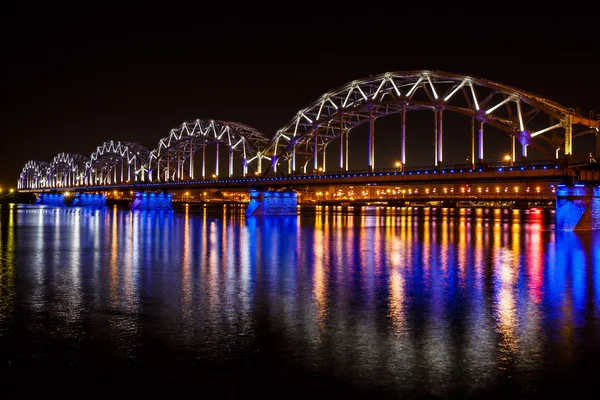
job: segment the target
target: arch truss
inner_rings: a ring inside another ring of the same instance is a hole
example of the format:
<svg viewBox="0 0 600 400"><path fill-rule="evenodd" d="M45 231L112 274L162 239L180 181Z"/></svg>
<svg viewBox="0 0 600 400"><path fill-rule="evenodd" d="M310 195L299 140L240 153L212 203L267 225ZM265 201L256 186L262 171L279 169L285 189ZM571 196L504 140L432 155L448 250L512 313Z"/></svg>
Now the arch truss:
<svg viewBox="0 0 600 400"><path fill-rule="evenodd" d="M85 164L84 183L88 185L104 185L129 182L134 181L144 181L145 175L147 171L146 167L150 152L148 148L140 144L129 142L122 142L109 140L97 147L96 151L92 153L89 159Z"/></svg>
<svg viewBox="0 0 600 400"><path fill-rule="evenodd" d="M52 187L48 178L50 167L50 162L46 161L39 161L31 160L27 161L21 172L17 185L18 189L36 189Z"/></svg>
<svg viewBox="0 0 600 400"><path fill-rule="evenodd" d="M85 174L85 166L89 159L90 158L79 154L59 153L49 165L48 174L48 180L51 187L70 187L82 185Z"/></svg>
<svg viewBox="0 0 600 400"><path fill-rule="evenodd" d="M584 117L577 112L543 97L488 80L467 76L435 71L411 71L407 72L390 72L354 81L324 94L308 106L298 111L293 119L278 131L264 151L272 157L271 167L276 173L279 164L287 163L288 174L304 170L312 159L315 172L319 167L320 156L325 170L325 153L328 145L338 138L340 170L348 170L348 136L352 129L363 124L369 123L369 142L367 148L368 164L371 169L375 167L374 138L374 121L379 117L390 114L401 114L401 145L397 151L403 167L406 163L406 112L416 110L432 110L435 114L435 141L433 150L435 165L439 167L443 160L443 113L448 111L472 117L471 161L483 161L484 125L492 126L512 137L512 161L516 160L516 143L520 144L522 161L526 161L528 148L532 147L539 151L547 158L558 162L560 150L568 162L571 158L573 149L573 137L598 132L600 121Z"/></svg>
<svg viewBox="0 0 600 400"><path fill-rule="evenodd" d="M203 180L206 176L207 148L215 152L213 157L215 162L214 175L219 177L219 160L220 146L225 145L229 156L228 165L228 177L234 176L234 153L238 153L243 164L243 176L247 175L252 163L256 165L256 171L261 172L261 162L264 157L261 151L269 141L267 137L255 129L241 123L224 121L196 119L192 121L185 122L179 127L172 129L167 137L160 140L158 146L150 153L148 165L148 175L150 181L157 180L165 181L176 180L195 179L196 159L195 153L201 151L201 168L200 173Z"/></svg>

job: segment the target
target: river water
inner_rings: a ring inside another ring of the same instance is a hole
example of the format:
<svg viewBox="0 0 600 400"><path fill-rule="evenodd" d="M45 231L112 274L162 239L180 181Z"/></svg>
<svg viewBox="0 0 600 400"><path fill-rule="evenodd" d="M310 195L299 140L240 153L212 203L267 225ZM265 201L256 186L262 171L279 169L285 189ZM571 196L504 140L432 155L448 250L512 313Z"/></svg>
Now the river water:
<svg viewBox="0 0 600 400"><path fill-rule="evenodd" d="M171 211L132 211L114 206L97 209L59 208L21 204L4 204L0 209L0 394L13 388L80 395L186 393L224 397L301 398L309 397L442 399L543 398L561 393L573 398L594 389L600 364L600 232L555 232L553 210L394 208L369 207L358 210L319 209L300 210L298 216L246 217L242 208L188 208Z"/></svg>

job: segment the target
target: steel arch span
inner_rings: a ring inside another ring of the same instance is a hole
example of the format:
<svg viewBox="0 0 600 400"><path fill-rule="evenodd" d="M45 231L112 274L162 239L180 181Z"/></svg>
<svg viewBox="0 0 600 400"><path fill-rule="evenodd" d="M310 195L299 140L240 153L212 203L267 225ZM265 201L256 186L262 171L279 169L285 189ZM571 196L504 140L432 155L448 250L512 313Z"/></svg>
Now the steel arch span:
<svg viewBox="0 0 600 400"><path fill-rule="evenodd" d="M276 174L279 164L287 163L287 173L307 172L307 167L312 159L313 164L311 172L319 170L319 156L325 171L326 148L334 141L338 142L340 171L349 170L348 147L349 132L354 128L367 123L369 128L367 150L368 166L371 171L375 166L374 135L374 122L377 118L391 114L401 114L400 132L401 142L397 151L403 169L406 164L406 112L417 110L431 110L434 114L435 129L432 153L435 165L439 169L443 161L444 147L443 113L447 111L470 117L472 121L470 151L473 168L477 159L482 164L484 160L484 129L486 124L508 135L512 142L511 162L517 161L517 147L521 150L521 161L527 163L528 148L534 148L547 159L559 163L567 163L571 161L574 138L592 133L597 134L600 126L600 120L584 117L576 111L543 97L499 83L475 77L438 71L389 72L353 81L326 93L300 111L284 127L280 128L263 152L271 157L270 169ZM558 158L561 150L563 158Z"/></svg>
<svg viewBox="0 0 600 400"><path fill-rule="evenodd" d="M17 185L17 189L38 189L50 187L50 184L48 178L50 167L50 162L44 161L28 160L24 166L20 175Z"/></svg>
<svg viewBox="0 0 600 400"><path fill-rule="evenodd" d="M137 143L129 142L122 142L110 140L105 142L96 149L85 164L84 180L84 184L91 185L106 185L120 182L145 181L146 167L150 152L147 147Z"/></svg>
<svg viewBox="0 0 600 400"><path fill-rule="evenodd" d="M54 157L53 161L50 163L48 171L48 181L52 187L67 187L78 186L82 184L85 174L86 163L89 161L89 157L79 154L64 153L63 152Z"/></svg>
<svg viewBox="0 0 600 400"><path fill-rule="evenodd" d="M148 162L148 175L149 181L165 181L195 179L195 153L201 149L201 176L204 180L206 174L207 148L211 148L211 157L214 161L214 176L219 177L219 160L220 146L224 145L227 149L228 158L228 177L234 176L234 154L237 152L241 158L243 170L243 177L247 175L251 163L255 164L257 172L261 172L261 163L263 156L262 149L269 143L270 139L257 130L241 123L225 121L197 119L185 122L180 126L171 130L168 136L160 140L158 145L150 154Z"/></svg>

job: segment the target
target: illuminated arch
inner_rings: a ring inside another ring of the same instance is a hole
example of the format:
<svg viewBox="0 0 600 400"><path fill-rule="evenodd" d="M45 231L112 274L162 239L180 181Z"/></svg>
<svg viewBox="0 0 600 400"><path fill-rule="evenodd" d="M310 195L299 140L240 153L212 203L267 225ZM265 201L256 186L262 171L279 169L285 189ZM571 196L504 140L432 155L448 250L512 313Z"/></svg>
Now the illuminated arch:
<svg viewBox="0 0 600 400"><path fill-rule="evenodd" d="M131 142L120 142L110 140L97 147L96 151L92 153L89 159L85 164L84 183L88 185L105 185L135 181L145 181L146 167L150 151L146 146Z"/></svg>
<svg viewBox="0 0 600 400"><path fill-rule="evenodd" d="M46 161L40 161L30 160L24 165L17 184L18 189L37 189L49 187L50 185L48 178L50 167L50 163Z"/></svg>
<svg viewBox="0 0 600 400"><path fill-rule="evenodd" d="M85 174L86 163L90 160L85 155L65 153L59 153L49 165L48 174L48 178L51 186L56 187L69 187L82 185Z"/></svg>
<svg viewBox="0 0 600 400"><path fill-rule="evenodd" d="M295 172L303 167L305 173L308 161L313 160L315 171L317 167L317 158L333 140L339 139L340 151L340 168L348 170L347 141L349 132L354 128L385 115L425 109L435 111L441 118L442 112L446 110L471 117L480 124L481 132L485 123L511 136L513 145L513 161L515 157L515 142L519 142L522 150L521 157L526 160L528 146L534 148L550 160L558 161L559 150L563 151L566 161L571 159L573 138L590 133L598 132L600 121L592 118L585 118L576 111L563 106L546 98L505 85L480 78L437 71L410 71L406 72L390 72L353 81L324 94L306 107L298 111L288 124L279 129L264 151L272 157L271 167L276 171L279 163L287 162L288 172ZM442 162L441 119L439 141L435 145L436 162ZM480 133L479 158L483 159L483 137ZM374 154L371 148L369 154L370 165L374 165ZM401 158L405 163L403 143ZM582 128L582 132L573 132L577 128Z"/></svg>
<svg viewBox="0 0 600 400"><path fill-rule="evenodd" d="M255 163L257 172L261 172L261 161L264 156L261 152L270 139L255 129L241 123L213 120L196 120L185 122L179 127L172 129L167 137L160 140L158 145L149 155L148 172L149 180L173 180L194 179L195 153L200 150L202 151L201 164L201 177L206 177L206 148L213 145L215 149L215 176L219 176L219 145L225 145L229 155L228 175L232 177L233 173L234 154L237 152L243 165L243 176L247 175L250 163Z"/></svg>

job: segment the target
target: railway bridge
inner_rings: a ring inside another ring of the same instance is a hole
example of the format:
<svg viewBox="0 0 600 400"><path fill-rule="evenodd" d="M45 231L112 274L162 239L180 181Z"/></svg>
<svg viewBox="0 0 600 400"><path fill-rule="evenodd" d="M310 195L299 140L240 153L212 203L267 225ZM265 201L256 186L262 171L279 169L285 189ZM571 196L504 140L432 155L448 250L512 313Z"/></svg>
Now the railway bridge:
<svg viewBox="0 0 600 400"><path fill-rule="evenodd" d="M299 188L338 187L385 185L392 186L422 185L463 185L482 184L502 186L519 184L552 189L557 197L557 217L564 229L597 229L600 211L596 211L596 157L600 155L599 120L593 115L584 116L576 109L566 107L541 95L477 77L438 71L419 70L382 73L358 79L324 93L295 113L289 121L274 133L267 135L243 123L202 118L189 120L172 129L154 145L108 140L87 154L59 153L51 161L31 160L26 163L18 179L18 191L37 193L41 199L52 193L71 192L96 196L95 205L109 191L129 191L137 193L132 208L168 207L173 191L203 188L245 190L250 193L249 214L272 214L293 212Z"/></svg>

